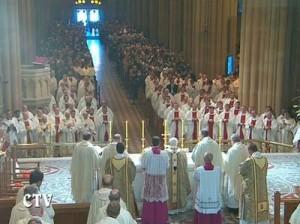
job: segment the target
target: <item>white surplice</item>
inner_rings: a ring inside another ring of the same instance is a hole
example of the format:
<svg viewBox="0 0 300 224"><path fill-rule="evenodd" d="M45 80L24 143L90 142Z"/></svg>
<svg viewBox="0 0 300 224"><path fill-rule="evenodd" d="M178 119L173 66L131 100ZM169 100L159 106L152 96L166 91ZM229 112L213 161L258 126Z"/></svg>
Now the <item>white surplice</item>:
<svg viewBox="0 0 300 224"><path fill-rule="evenodd" d="M136 224L136 222L132 217L130 213L125 209L122 207L121 206L120 212L117 218L116 218L119 223L122 224ZM98 210L97 221L97 222L108 216L107 215L106 211L107 209L107 205L104 206ZM87 224L89 224L88 222Z"/></svg>

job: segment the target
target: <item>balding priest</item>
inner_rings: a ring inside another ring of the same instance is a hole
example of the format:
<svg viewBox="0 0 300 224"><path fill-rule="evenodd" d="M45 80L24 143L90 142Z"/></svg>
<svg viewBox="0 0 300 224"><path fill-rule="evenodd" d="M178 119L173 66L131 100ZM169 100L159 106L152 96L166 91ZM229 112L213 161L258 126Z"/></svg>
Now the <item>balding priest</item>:
<svg viewBox="0 0 300 224"><path fill-rule="evenodd" d="M87 224L93 224L97 222L98 221L99 209L108 204L110 200L109 199L113 186L113 176L107 174L102 177L102 187L98 190L94 192L91 202L89 210ZM126 205L124 201L120 198L120 203L122 208L126 209Z"/></svg>
<svg viewBox="0 0 300 224"><path fill-rule="evenodd" d="M83 132L83 140L75 146L73 153L71 164L71 183L73 199L77 202L91 202L92 196L94 192L98 187L98 176L99 160L100 158L95 146L92 145L91 140L91 133L87 132Z"/></svg>
<svg viewBox="0 0 300 224"><path fill-rule="evenodd" d="M136 224L136 221L132 218L131 214L127 211L127 209L122 207L121 200L121 195L119 190L117 189L113 189L110 193L109 197L109 201L111 202L115 202L120 203L121 206L119 215L116 218L120 224ZM107 204L98 210L97 221L99 221L105 217L107 217L107 210L108 204Z"/></svg>
<svg viewBox="0 0 300 224"><path fill-rule="evenodd" d="M120 224L117 219L120 213L121 207L119 203L114 201L115 202L110 202L107 207L106 212L107 216L100 220L100 222L95 223L98 224Z"/></svg>
<svg viewBox="0 0 300 224"><path fill-rule="evenodd" d="M160 149L160 138L156 136L152 138L152 147L143 153L141 160L141 166L145 173L145 177L143 195L142 222L142 224L155 224L153 223L165 224L169 223L168 220L168 209L167 204L168 198L167 177L167 173L169 166L169 158L167 152Z"/></svg>
<svg viewBox="0 0 300 224"><path fill-rule="evenodd" d="M201 132L202 137L203 137L201 141L194 147L192 154L192 159L194 162L196 167L203 166L204 164L204 160L203 160L205 152L210 152L212 153L214 158L213 163L213 165L218 166L222 169L221 170L223 169L223 162L222 153L220 148L216 141L213 140L209 135L209 133L207 129L203 129Z"/></svg>
<svg viewBox="0 0 300 224"><path fill-rule="evenodd" d="M269 224L269 205L267 185L267 178L268 162L266 157L262 155L258 150L256 145L250 142L248 149L250 157L240 165L240 173L242 177L242 181L241 200L239 212L240 220L240 224Z"/></svg>
<svg viewBox="0 0 300 224"><path fill-rule="evenodd" d="M191 188L187 168L187 158L186 154L183 150L178 148L178 140L175 138L171 138L169 141L169 145L170 149L167 149L170 160L170 166L168 172L168 187L169 199L168 203L171 210L175 210L176 212L183 211L182 209L186 208L188 195L191 193Z"/></svg>
<svg viewBox="0 0 300 224"><path fill-rule="evenodd" d="M232 146L228 151L224 160L224 169L226 174L225 176L227 184L226 188L225 197L225 203L228 208L234 209L238 209L239 207L239 203L241 192L242 177L239 173L239 169L240 163L244 162L249 156L248 150L247 150L246 146L242 143L239 135L234 133L231 137Z"/></svg>
<svg viewBox="0 0 300 224"><path fill-rule="evenodd" d="M120 189L121 197L125 202L128 210L134 218L138 217L138 212L137 208L134 194L132 184L135 178L136 172L136 168L133 162L129 157L127 153L125 153L125 147L123 143L118 143L116 147L117 154L110 159L106 162L105 171L106 174L110 174L114 177L113 184L114 188Z"/></svg>

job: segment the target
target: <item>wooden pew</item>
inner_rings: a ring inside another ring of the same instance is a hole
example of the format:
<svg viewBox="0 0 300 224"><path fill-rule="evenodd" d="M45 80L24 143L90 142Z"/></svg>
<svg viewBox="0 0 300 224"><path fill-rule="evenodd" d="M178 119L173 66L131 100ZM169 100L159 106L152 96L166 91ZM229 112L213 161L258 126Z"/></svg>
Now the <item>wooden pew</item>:
<svg viewBox="0 0 300 224"><path fill-rule="evenodd" d="M289 224L289 220L293 212L297 207L300 202L300 196L296 196L298 195L294 193L286 194L282 194L278 191L274 193L274 224L280 224L281 217L280 216L280 205L283 204L284 208L284 224Z"/></svg>
<svg viewBox="0 0 300 224"><path fill-rule="evenodd" d="M86 203L74 203L72 204L53 204L53 207L55 211L54 223L57 224L86 224L90 204ZM5 224L9 223L10 216L11 212L12 209L15 204L16 198L14 197L7 197L5 198L0 198L0 224Z"/></svg>

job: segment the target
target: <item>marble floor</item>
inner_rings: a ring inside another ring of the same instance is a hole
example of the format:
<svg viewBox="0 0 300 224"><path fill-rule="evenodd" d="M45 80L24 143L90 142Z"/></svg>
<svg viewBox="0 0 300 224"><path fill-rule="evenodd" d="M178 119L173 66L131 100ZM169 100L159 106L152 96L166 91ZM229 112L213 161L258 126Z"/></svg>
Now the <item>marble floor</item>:
<svg viewBox="0 0 300 224"><path fill-rule="evenodd" d="M278 154L266 154L269 162L268 178L268 187L271 215L273 212L273 195L275 191L279 191L283 193L288 193L293 192L293 186L300 185L300 154ZM24 160L34 161L38 160L41 161L41 169L45 174L45 178L40 190L44 193L49 193L53 194L54 202L61 203L72 203L73 201L71 194L71 188L70 183L71 179L69 170L71 159L67 157L63 158L35 159L26 159ZM192 223L193 212L191 210L175 216L169 216L173 223ZM226 210L224 212L224 223L238 223L237 217Z"/></svg>

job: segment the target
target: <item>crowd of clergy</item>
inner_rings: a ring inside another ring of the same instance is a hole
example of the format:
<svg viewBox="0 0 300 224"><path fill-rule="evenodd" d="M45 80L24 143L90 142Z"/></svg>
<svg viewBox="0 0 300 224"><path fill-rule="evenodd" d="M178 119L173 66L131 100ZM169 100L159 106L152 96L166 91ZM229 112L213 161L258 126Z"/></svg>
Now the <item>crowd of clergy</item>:
<svg viewBox="0 0 300 224"><path fill-rule="evenodd" d="M82 141L77 144L73 153L71 165L71 189L74 201L78 203L90 203L87 224L133 224L138 222L138 216L142 224L169 224L169 214L178 214L194 208L194 223L219 224L224 223L223 212L225 208L231 212L239 212L240 224L269 224L269 199L267 181L268 162L266 157L258 151L257 146L251 142L248 146L242 143L239 134L231 135L232 146L227 153L221 152L218 142L209 137L208 129L203 129L201 134L202 138L194 148L191 156L194 163L193 173L190 178L188 172L187 151L178 147L178 140L174 138L169 139L169 144L164 147L161 146L160 138L155 135L152 139L152 145L144 149L140 159L140 168L143 174L142 199L142 208L138 209L135 192L133 190L133 183L136 177L137 168L127 152L119 134L114 135L113 142L102 148L91 143L92 137L91 133L85 132L82 137ZM22 186L17 195L16 203L11 213L10 224L34 223L29 220L36 220L43 224L52 223L55 215L52 206L48 207L42 203L40 207L33 206L27 209L23 200L34 203L36 199L23 195L41 193L39 189L43 180L43 173L37 169L30 174L29 185ZM300 204L291 217L290 224L299 224L300 214Z"/></svg>
<svg viewBox="0 0 300 224"><path fill-rule="evenodd" d="M193 74L190 67L181 58L163 47L152 42L141 33L125 25L117 23L110 23L103 28L106 34L106 41L111 57L116 61L121 72L125 78L129 80L131 96L134 102L138 95L138 88L144 84L145 96L150 102L159 119L168 121L166 125L171 137L182 138L189 141L198 141L200 134L200 130L204 128L208 128L210 137L217 139L225 143L230 142L230 136L234 133L239 133L242 140L252 140L252 139L284 143L290 145L294 142L297 146L297 141L293 139L300 125L292 118L287 110L283 109L277 117L269 105L262 114L258 114L255 108L250 105L241 105L237 97L239 86L239 80L235 75L231 76L215 75L214 79L209 79L207 74ZM281 147L272 151L285 151L285 147Z"/></svg>
<svg viewBox="0 0 300 224"><path fill-rule="evenodd" d="M49 106L29 109L26 105L15 111L8 110L0 117L0 134L2 151L10 145L19 144L44 143L72 143L80 141L83 132L88 131L93 133L93 140L103 144L109 142L109 129L111 128L113 119L113 113L104 100L100 103L96 96L97 85L95 82L95 72L92 63L91 57L85 40L84 29L76 26L72 27L66 26L62 24L55 24L55 30L44 43L42 40L41 55L46 57L49 62L51 70L51 90L52 98ZM70 155L70 148L62 149L61 156Z"/></svg>

